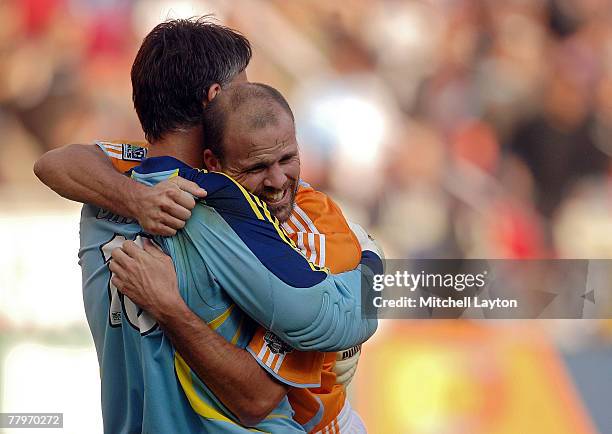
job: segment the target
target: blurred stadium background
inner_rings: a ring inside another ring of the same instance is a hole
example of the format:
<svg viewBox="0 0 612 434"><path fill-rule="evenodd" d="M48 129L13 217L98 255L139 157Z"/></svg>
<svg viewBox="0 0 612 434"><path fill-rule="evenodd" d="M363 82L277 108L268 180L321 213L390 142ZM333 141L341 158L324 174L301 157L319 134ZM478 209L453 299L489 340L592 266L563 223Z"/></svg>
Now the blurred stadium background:
<svg viewBox="0 0 612 434"><path fill-rule="evenodd" d="M95 353L83 313L77 256L79 205L57 198L35 180L31 168L36 158L53 147L102 138L142 138L131 100L129 69L143 35L163 19L214 13L222 22L243 32L254 45L254 58L248 70L251 81L267 82L283 91L296 113L303 163L303 177L338 200L348 216L371 230L391 258L612 258L612 1L606 0L426 0L418 1L366 0L218 1L122 0L0 0L0 236L6 245L0 251L0 412L64 412L64 433L101 433L98 374ZM410 433L425 434L612 433L612 327L609 321L551 321L493 323L382 321L378 334L365 345L360 368L351 390L353 405L360 411L371 433Z"/></svg>

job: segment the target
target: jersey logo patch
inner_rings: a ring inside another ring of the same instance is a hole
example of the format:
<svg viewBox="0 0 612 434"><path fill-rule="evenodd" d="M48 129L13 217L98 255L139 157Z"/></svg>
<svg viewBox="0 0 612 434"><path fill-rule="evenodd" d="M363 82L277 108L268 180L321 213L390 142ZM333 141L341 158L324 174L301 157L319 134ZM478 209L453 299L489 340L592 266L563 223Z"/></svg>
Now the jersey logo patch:
<svg viewBox="0 0 612 434"><path fill-rule="evenodd" d="M110 319L112 324L115 325L120 325L122 320L121 319L121 312L119 311L111 311L110 314L111 314L111 318Z"/></svg>
<svg viewBox="0 0 612 434"><path fill-rule="evenodd" d="M264 339L271 353L276 354L286 354L292 352L293 348L287 344L278 337L273 333L268 330L264 336Z"/></svg>
<svg viewBox="0 0 612 434"><path fill-rule="evenodd" d="M130 144L122 144L122 159L128 161L141 161L146 158L147 152L147 148L142 147Z"/></svg>

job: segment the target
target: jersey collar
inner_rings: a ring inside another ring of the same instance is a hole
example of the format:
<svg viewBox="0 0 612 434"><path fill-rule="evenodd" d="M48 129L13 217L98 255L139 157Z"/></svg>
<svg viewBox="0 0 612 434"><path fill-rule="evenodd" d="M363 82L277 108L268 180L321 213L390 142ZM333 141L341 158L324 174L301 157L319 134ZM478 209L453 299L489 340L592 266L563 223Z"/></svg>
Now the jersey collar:
<svg viewBox="0 0 612 434"><path fill-rule="evenodd" d="M191 169L191 167L185 163L173 157L169 156L161 156L159 157L153 157L147 158L142 161L140 165L133 168L132 170L140 174L145 174L161 172L170 170L181 169Z"/></svg>

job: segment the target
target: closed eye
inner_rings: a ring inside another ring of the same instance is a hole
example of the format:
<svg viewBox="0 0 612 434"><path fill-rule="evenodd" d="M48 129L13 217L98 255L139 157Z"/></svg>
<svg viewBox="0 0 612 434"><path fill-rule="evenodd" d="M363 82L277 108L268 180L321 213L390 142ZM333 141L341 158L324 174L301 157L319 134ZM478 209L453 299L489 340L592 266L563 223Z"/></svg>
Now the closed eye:
<svg viewBox="0 0 612 434"><path fill-rule="evenodd" d="M281 163L285 163L291 161L295 156L295 154L287 154L289 155L285 155L280 161Z"/></svg>
<svg viewBox="0 0 612 434"><path fill-rule="evenodd" d="M266 167L267 166L261 165L257 165L245 170L249 173L257 173L263 171Z"/></svg>

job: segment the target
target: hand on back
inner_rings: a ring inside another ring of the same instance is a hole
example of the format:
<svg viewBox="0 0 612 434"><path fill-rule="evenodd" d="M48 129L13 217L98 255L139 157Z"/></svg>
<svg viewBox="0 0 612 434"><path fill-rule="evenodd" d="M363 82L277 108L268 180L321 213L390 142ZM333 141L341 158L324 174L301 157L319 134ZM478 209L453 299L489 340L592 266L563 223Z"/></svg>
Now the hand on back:
<svg viewBox="0 0 612 434"><path fill-rule="evenodd" d="M206 197L206 191L195 183L179 177L175 177L159 183L152 187L139 191L138 196L133 198L134 208L133 213L145 232L155 235L171 236L184 227L191 214L191 210L196 206L196 200Z"/></svg>

